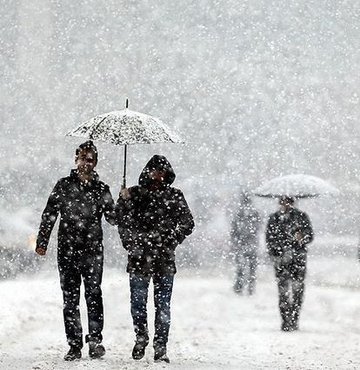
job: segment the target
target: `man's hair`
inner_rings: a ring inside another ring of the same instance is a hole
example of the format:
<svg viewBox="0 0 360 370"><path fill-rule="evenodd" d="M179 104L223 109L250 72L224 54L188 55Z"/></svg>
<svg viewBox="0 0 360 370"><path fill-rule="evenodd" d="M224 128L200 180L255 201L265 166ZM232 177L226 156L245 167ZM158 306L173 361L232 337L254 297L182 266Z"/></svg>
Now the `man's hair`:
<svg viewBox="0 0 360 370"><path fill-rule="evenodd" d="M75 153L76 157L77 158L81 150L85 150L89 151L91 150L94 154L95 164L97 164L98 160L98 153L97 148L91 140L89 140L79 145L79 147L77 148Z"/></svg>

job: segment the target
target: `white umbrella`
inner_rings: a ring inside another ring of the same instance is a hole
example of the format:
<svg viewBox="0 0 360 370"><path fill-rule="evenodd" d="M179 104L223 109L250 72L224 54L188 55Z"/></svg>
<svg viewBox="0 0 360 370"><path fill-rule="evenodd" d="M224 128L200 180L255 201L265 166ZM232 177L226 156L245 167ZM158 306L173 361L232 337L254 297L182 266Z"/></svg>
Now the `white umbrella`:
<svg viewBox="0 0 360 370"><path fill-rule="evenodd" d="M88 120L66 134L68 136L73 136L102 141L116 145L124 145L124 163L123 186L126 187L126 172L127 150L127 145L136 144L165 143L165 142L180 143L184 141L164 123L159 119L149 115L129 110L128 107L128 100L126 100L126 109L118 111L114 111L98 115Z"/></svg>
<svg viewBox="0 0 360 370"><path fill-rule="evenodd" d="M264 183L254 191L255 195L263 197L276 198L283 197L283 196L295 198L307 198L316 197L322 195L335 195L339 194L339 190L328 182L318 177L304 174L292 174L289 175L277 177Z"/></svg>

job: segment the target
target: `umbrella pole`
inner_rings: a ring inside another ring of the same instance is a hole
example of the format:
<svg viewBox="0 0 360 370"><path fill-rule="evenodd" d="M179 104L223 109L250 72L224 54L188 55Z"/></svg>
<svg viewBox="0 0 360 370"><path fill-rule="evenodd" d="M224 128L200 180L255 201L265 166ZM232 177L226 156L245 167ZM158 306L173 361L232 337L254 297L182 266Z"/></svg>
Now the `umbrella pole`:
<svg viewBox="0 0 360 370"><path fill-rule="evenodd" d="M126 172L127 156L127 146L125 143L124 148L124 160L123 177L123 181L122 188L126 188Z"/></svg>
<svg viewBox="0 0 360 370"><path fill-rule="evenodd" d="M124 161L123 176L123 180L122 189L126 188L126 172L127 156L127 146L125 143L124 148ZM129 104L128 99L127 97L126 102L126 104L125 105L127 110Z"/></svg>

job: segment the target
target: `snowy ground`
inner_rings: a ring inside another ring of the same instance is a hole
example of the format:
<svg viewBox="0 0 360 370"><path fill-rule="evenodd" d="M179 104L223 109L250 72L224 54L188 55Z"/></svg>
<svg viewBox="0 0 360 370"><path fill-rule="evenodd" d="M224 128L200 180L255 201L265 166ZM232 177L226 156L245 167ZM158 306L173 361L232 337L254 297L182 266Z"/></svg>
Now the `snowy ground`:
<svg viewBox="0 0 360 370"><path fill-rule="evenodd" d="M175 280L172 313L172 323L169 349L170 365L153 363L151 346L149 346L145 358L137 363L131 359L133 336L130 317L127 275L112 269L106 269L103 284L106 320L104 334L104 343L107 349L106 357L101 360L90 360L84 348L82 360L72 363L66 363L61 359L67 349L62 320L60 288L56 271L49 272L33 277L24 277L0 282L1 297L0 348L0 369L23 370L74 369L193 369L360 369L360 286L359 282L360 270L358 262L354 259L337 256L331 259L317 257L310 260L306 297L301 319L301 331L293 333L284 333L279 330L280 321L277 306L277 293L272 271L268 266L261 266L257 293L254 297L236 296L231 289L231 271L224 273L211 272L198 274L180 271ZM152 301L149 310L153 311Z"/></svg>

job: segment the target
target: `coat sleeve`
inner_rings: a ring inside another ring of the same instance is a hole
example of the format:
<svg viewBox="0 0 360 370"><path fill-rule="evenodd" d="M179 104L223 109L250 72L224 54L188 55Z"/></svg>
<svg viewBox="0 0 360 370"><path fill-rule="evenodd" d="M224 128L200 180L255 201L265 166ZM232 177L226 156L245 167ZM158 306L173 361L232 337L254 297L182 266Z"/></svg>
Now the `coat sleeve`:
<svg viewBox="0 0 360 370"><path fill-rule="evenodd" d="M266 246L268 254L272 257L276 257L281 255L282 249L281 251L281 247L279 244L279 229L274 215L271 215L267 224L265 237L266 239Z"/></svg>
<svg viewBox="0 0 360 370"><path fill-rule="evenodd" d="M116 214L114 201L109 188L106 184L103 199L104 202L103 207L104 215L107 222L112 225L116 225L117 223L117 218Z"/></svg>
<svg viewBox="0 0 360 370"><path fill-rule="evenodd" d="M42 214L41 221L38 234L36 243L36 247L42 248L46 250L48 245L51 233L59 213L60 209L60 197L61 185L60 180L55 186L48 199L47 204Z"/></svg>
<svg viewBox="0 0 360 370"><path fill-rule="evenodd" d="M134 225L134 221L132 216L133 208L133 203L131 199L126 200L121 197L118 198L115 209L116 215L116 220L118 227L118 232L124 248L128 250L131 243L134 237L133 233Z"/></svg>
<svg viewBox="0 0 360 370"><path fill-rule="evenodd" d="M230 227L230 236L231 244L232 248L235 248L237 246L238 238L239 240L238 230L237 215L234 215L236 216L232 219Z"/></svg>
<svg viewBox="0 0 360 370"><path fill-rule="evenodd" d="M302 213L301 224L301 231L303 235L302 244L307 244L313 241L314 236L313 231L313 230L310 219L309 218L306 213Z"/></svg>
<svg viewBox="0 0 360 370"><path fill-rule="evenodd" d="M255 225L256 230L256 233L258 233L261 228L262 224L262 218L259 212L257 210L255 213L255 221L256 227Z"/></svg>
<svg viewBox="0 0 360 370"><path fill-rule="evenodd" d="M174 231L175 235L175 238L180 245L183 242L185 238L191 234L195 226L193 217L183 194L180 190L177 190L177 195L176 193L177 198L178 210L177 208L178 213L178 217L177 224Z"/></svg>

